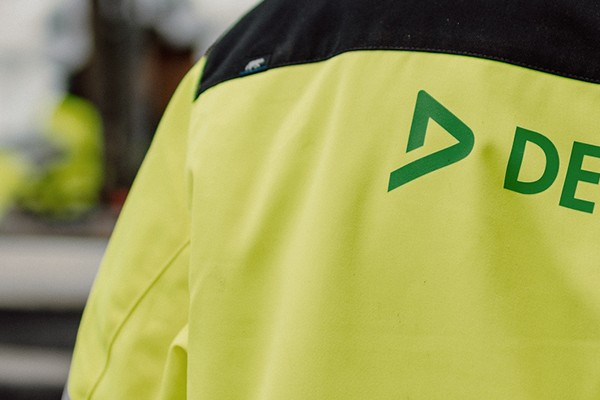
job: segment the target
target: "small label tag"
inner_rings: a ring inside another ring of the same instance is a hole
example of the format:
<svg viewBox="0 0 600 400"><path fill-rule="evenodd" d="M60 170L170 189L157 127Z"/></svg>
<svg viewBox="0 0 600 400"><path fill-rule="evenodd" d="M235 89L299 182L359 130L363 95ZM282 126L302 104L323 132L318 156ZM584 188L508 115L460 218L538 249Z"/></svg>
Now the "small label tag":
<svg viewBox="0 0 600 400"><path fill-rule="evenodd" d="M264 56L260 57L257 57L251 60L245 65L244 70L239 75L246 75L262 71L267 69L269 64L270 56Z"/></svg>

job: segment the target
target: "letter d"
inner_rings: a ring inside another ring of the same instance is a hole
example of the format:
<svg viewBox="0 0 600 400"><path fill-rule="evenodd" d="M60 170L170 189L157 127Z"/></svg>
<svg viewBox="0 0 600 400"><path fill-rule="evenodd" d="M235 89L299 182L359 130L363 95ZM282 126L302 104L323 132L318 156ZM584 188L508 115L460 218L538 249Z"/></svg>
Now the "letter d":
<svg viewBox="0 0 600 400"><path fill-rule="evenodd" d="M506 172L504 184L504 188L513 191L524 194L534 194L542 192L548 189L554 182L558 174L559 168L559 155L557 150L553 143L545 136L536 132L518 127L517 128ZM545 153L546 163L543 174L538 180L530 182L519 181L518 177L522 166L526 144L529 142L536 145Z"/></svg>

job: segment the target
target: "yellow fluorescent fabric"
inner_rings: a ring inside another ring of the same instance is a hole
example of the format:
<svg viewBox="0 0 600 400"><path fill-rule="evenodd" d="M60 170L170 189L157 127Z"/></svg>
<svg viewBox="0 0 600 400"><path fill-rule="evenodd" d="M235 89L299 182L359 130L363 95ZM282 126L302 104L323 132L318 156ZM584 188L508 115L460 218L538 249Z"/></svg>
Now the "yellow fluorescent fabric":
<svg viewBox="0 0 600 400"><path fill-rule="evenodd" d="M72 398L156 398L289 400L312 399L600 399L600 277L598 271L600 226L597 214L573 208L573 199L600 202L600 189L583 171L600 172L600 161L590 148L600 145L600 86L496 62L454 55L382 51L350 52L324 62L280 68L218 84L190 103L199 65L183 84L168 112L111 244L89 304L79 338L70 387ZM388 191L390 175L395 170L461 142L430 118L422 147L406 152L419 92L425 92L473 132L472 150L463 158ZM558 170L546 189L530 195L504 188L513 144L525 131L540 134L551 143L546 152L529 140L518 173L518 182L534 182L550 169L555 150ZM585 153L580 166L570 158ZM569 192L567 182L577 182L574 194Z"/></svg>

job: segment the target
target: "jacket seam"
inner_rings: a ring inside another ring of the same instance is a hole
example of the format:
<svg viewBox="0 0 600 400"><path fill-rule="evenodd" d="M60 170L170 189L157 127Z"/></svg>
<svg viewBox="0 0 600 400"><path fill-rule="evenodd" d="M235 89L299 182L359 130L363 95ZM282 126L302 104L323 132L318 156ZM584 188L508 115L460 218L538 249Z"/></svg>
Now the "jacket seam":
<svg viewBox="0 0 600 400"><path fill-rule="evenodd" d="M149 285L146 287L135 301L118 326L109 342L106 358L103 369L98 376L89 393L85 398L89 400L92 398L105 376L111 361L111 357L114 344L124 326L133 314L142 301L150 291L158 282L170 267L180 256L190 243L190 239L187 239L168 260Z"/></svg>
<svg viewBox="0 0 600 400"><path fill-rule="evenodd" d="M327 56L296 60L272 65L263 71L255 73L257 74L271 70L291 66L321 62L326 61L346 53L358 51L374 51L378 50L387 51L409 51L466 56L482 59L492 60L543 72L558 76L596 84L600 84L600 79L561 71L556 69L548 68L514 60L509 58L487 54L475 52L436 48L418 47L375 46L359 46L344 49L327 55ZM254 75L256 74L240 75L233 75L224 77L203 87L201 82L197 92L196 99L203 93L208 90L225 82Z"/></svg>

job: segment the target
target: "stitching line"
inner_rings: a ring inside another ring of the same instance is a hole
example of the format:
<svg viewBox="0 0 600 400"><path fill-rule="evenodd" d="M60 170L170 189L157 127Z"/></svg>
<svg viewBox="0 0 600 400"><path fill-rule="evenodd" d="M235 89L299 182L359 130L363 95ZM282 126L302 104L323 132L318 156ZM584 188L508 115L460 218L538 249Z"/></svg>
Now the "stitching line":
<svg viewBox="0 0 600 400"><path fill-rule="evenodd" d="M383 47L373 46L368 46L362 47L352 47L335 53L325 58L321 59L317 58L298 61L287 65L293 65L296 63L306 63L315 62L321 60L325 60L349 51L370 50L400 50L398 51L408 50L438 53L442 53L471 56L479 58L491 59L525 67L563 76L570 77L581 80L590 81L597 83L600 83L600 79L593 78L561 71L532 64L518 61L509 58L487 54L475 52L455 50L435 48L407 47L381 46Z"/></svg>

